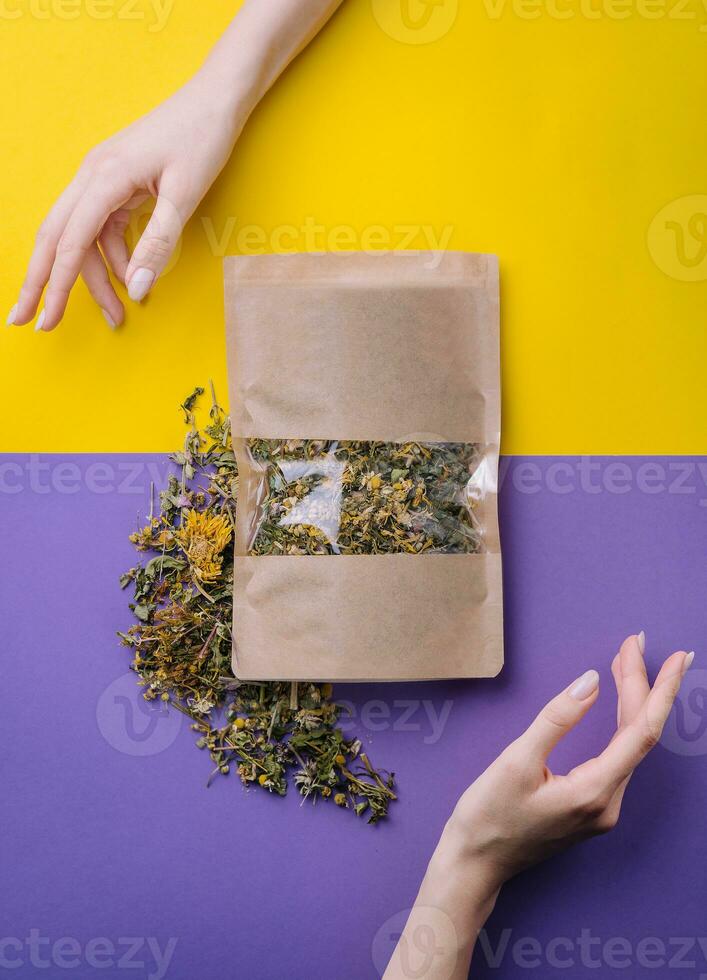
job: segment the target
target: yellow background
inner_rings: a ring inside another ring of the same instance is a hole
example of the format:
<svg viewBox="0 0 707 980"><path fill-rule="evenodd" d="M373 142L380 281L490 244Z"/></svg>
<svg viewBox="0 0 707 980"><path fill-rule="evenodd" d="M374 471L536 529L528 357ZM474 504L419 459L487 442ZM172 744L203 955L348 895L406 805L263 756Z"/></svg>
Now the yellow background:
<svg viewBox="0 0 707 980"><path fill-rule="evenodd" d="M393 246L402 239L401 225L420 229L408 247L425 247L425 231L444 235L449 248L497 252L502 270L504 449L506 453L697 453L706 451L707 247L699 216L705 208L707 145L707 14L698 0L583 0L527 1L459 0L443 0L425 28L406 28L400 0L346 0L343 10L276 86L252 118L228 167L186 230L179 259L142 308L130 303L125 327L112 334L80 284L71 300L66 320L54 334L35 334L31 326L0 328L0 386L4 407L1 451L167 451L181 444L184 428L176 406L194 385L212 379L225 400L226 382L220 256L235 252L244 226L257 225L268 242L277 227L315 222L338 244L337 226L354 228L354 248L374 226L384 226ZM236 2L176 0L161 27L147 0L101 0L0 0L3 159L0 299L8 311L15 300L37 226L90 147L150 108L190 75L233 14ZM409 0L411 17L423 15L422 0ZM304 231L294 244L306 248Z"/></svg>

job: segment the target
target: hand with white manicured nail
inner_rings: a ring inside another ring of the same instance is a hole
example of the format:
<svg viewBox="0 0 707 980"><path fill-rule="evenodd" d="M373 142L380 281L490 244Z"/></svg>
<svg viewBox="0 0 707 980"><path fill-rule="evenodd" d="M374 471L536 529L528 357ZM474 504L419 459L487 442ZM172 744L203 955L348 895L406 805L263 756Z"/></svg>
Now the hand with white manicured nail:
<svg viewBox="0 0 707 980"><path fill-rule="evenodd" d="M430 980L466 978L474 944L504 882L517 873L585 838L610 831L619 819L622 800L633 771L658 742L685 673L695 654L677 651L665 661L651 689L643 658L645 635L628 636L611 665L618 696L617 730L604 752L561 776L548 769L547 758L563 737L586 715L599 696L599 675L594 669L586 672L544 707L528 729L471 785L458 802L431 861L406 929L385 974L386 980L407 976L413 931L421 926L440 932L437 954L420 975ZM448 926L439 931L440 911Z"/></svg>
<svg viewBox="0 0 707 980"><path fill-rule="evenodd" d="M165 104L92 151L42 224L12 319L15 324L25 324L34 317L45 286L44 305L34 329L52 331L62 319L71 290L80 274L112 329L123 322L124 308L109 275L109 267L116 279L125 284L131 300L142 301L168 261L178 241L184 225L228 158L235 138L230 119L208 109L206 94L200 87L188 85ZM131 257L124 237L132 211L151 196L156 196L154 211Z"/></svg>
<svg viewBox="0 0 707 980"><path fill-rule="evenodd" d="M51 332L63 318L70 294L80 274L111 329L122 323L125 310L108 272L127 287L128 296L137 303L145 298L168 263L186 223L225 164L252 109L290 61L327 20L343 0L281 0L275 5L247 0L201 70L171 98L143 118L92 150L41 226L18 300L7 318L7 324L24 325L35 317L44 292L44 307L40 312L34 329ZM153 213L131 257L124 237L133 210L149 199L155 200Z"/></svg>

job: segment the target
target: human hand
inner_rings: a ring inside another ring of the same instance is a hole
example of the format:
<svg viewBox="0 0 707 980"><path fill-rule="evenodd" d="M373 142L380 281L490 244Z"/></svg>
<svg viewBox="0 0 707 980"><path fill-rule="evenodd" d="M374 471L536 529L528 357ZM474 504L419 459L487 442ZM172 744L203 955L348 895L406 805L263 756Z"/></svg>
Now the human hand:
<svg viewBox="0 0 707 980"><path fill-rule="evenodd" d="M505 750L462 796L442 837L473 865L475 883L482 879L490 895L511 876L582 839L611 830L618 820L624 793L633 771L658 741L693 653L676 652L665 661L651 690L648 680L643 655L645 640L643 634L627 637L611 666L618 694L617 731L608 746L598 757L589 760L565 775L554 775L547 766L547 757L560 740L582 719L596 701L599 693L599 674L590 670L547 704L527 730Z"/></svg>
<svg viewBox="0 0 707 980"><path fill-rule="evenodd" d="M44 308L34 329L51 332L63 317L70 293L80 273L112 329L124 319L124 308L110 280L108 269L126 286L131 300L142 301L166 266L184 226L226 162L246 118L232 98L224 99L217 79L202 71L158 108L90 151L73 180L61 195L40 228L19 298L8 318L8 323L26 324L35 316L45 286ZM157 198L153 213L131 257L124 237L133 211L151 197Z"/></svg>
<svg viewBox="0 0 707 980"><path fill-rule="evenodd" d="M34 316L46 286L45 303L34 329L50 332L62 319L70 293L80 273L111 327L122 323L124 307L110 281L108 266L127 287L129 298L139 302L145 297L169 261L184 226L226 162L252 109L281 73L330 18L343 0L281 0L276 4L264 4L258 0L245 0L230 25L214 46L200 71L177 93L152 112L91 151L42 224L18 300L7 318L7 324L27 324ZM124 236L132 211L151 197L157 199L151 219L130 258Z"/></svg>
<svg viewBox="0 0 707 980"><path fill-rule="evenodd" d="M410 962L415 961L415 976L431 980L466 980L476 937L493 908L502 884L516 873L582 839L610 830L618 819L624 792L634 769L657 742L694 653L676 652L665 661L651 690L643 661L644 633L626 639L611 666L618 693L617 730L606 750L561 777L553 774L546 765L549 754L595 703L599 692L599 674L590 670L545 706L535 720L463 794L445 828L385 974L385 980L398 980L412 975Z"/></svg>

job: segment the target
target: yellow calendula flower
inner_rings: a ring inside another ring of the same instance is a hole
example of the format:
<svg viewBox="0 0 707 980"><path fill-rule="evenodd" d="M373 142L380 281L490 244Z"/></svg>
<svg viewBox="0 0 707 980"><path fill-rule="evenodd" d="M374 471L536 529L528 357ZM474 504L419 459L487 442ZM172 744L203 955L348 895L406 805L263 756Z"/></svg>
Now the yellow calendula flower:
<svg viewBox="0 0 707 980"><path fill-rule="evenodd" d="M185 553L195 576L203 583L209 583L217 580L221 572L222 560L222 552L231 540L232 530L230 523L224 515L211 515L206 512L191 510L187 511L181 526L174 535L179 545Z"/></svg>

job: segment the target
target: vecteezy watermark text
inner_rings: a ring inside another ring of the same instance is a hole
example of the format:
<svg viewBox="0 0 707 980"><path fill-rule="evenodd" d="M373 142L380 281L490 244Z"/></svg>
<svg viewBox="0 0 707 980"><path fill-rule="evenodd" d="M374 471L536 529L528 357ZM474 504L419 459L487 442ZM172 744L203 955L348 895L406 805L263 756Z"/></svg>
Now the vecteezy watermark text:
<svg viewBox="0 0 707 980"><path fill-rule="evenodd" d="M434 745L439 741L445 729L453 707L453 701L449 699L436 703L430 699L395 699L391 702L380 699L370 699L362 703L336 698L336 702L343 708L339 721L339 727L346 734L363 730L368 733L388 731L416 733L423 733L422 740L425 745Z"/></svg>
<svg viewBox="0 0 707 980"><path fill-rule="evenodd" d="M628 970L632 967L659 970L701 970L700 978L707 977L707 937L673 937L666 939L655 936L649 936L634 940L622 936L600 937L587 928L582 928L578 936L558 936L545 940L527 935L515 938L511 927L502 930L494 941L485 928L480 932L478 943L478 954L490 969L500 970L511 961L516 967L532 970L542 968L563 971L574 968L595 969Z"/></svg>
<svg viewBox="0 0 707 980"><path fill-rule="evenodd" d="M690 497L701 507L707 507L707 459L686 457L664 458L637 457L618 459L588 456L549 459L501 457L498 485L502 491L532 496L541 492L562 496L570 494L608 495L624 495L632 492L650 496L675 495ZM71 495L83 492L100 495L125 495L149 497L151 485L160 490L166 485L169 474L178 471L166 460L131 458L118 460L89 458L79 461L40 454L4 458L0 454L0 496L12 496L23 493Z"/></svg>
<svg viewBox="0 0 707 980"><path fill-rule="evenodd" d="M702 0L483 0L483 7L488 18L497 21L510 16L527 21L536 21L542 18L558 21L581 19L589 21L624 21L630 19L653 21L668 20L678 22L698 23L698 31L707 32L707 9Z"/></svg>
<svg viewBox="0 0 707 980"><path fill-rule="evenodd" d="M150 33L160 32L165 26L174 6L174 0L0 0L0 20L15 21L22 18L30 18L41 21L56 20L66 22L75 21L83 17L97 21L118 20L128 22L145 22Z"/></svg>
<svg viewBox="0 0 707 980"><path fill-rule="evenodd" d="M345 259L352 251L373 252L402 252L419 251L432 252L427 259L430 268L436 268L449 245L455 228L449 224L438 228L430 224L400 223L389 226L382 224L370 224L359 228L349 224L325 225L309 215L299 224L281 224L268 228L253 224L240 225L236 217L230 215L219 228L210 217L202 216L201 221L210 251L216 257L223 257L232 252L243 255L260 254L267 252L286 254L301 252L333 252Z"/></svg>
<svg viewBox="0 0 707 980"><path fill-rule="evenodd" d="M582 456L548 461L519 460L512 457L503 457L499 469L499 490L509 481L514 492L529 496L541 492L557 495L577 494L598 495L602 494L621 495L633 492L648 495L680 495L691 496L702 506L707 506L707 460L679 459L664 460L636 457L629 461L604 457Z"/></svg>
<svg viewBox="0 0 707 980"><path fill-rule="evenodd" d="M99 495L145 495L153 484L160 489L167 484L168 475L176 470L171 463L128 459L117 462L99 460L79 463L71 460L60 461L37 454L30 454L21 463L17 460L0 461L0 495L13 495L25 492L41 495L53 494L72 495L83 491Z"/></svg>
<svg viewBox="0 0 707 980"><path fill-rule="evenodd" d="M661 977L674 970L691 971L690 976L707 980L707 936L677 936L665 938L654 935L631 938L619 935L599 936L591 928L583 927L576 934L541 937L518 933L512 928L497 930L482 929L478 938L474 962L503 977L511 966L529 971L544 978L556 971L562 976L568 976L567 970L594 970L627 971L638 968L657 971ZM388 918L376 932L371 945L372 959L378 975L382 976L396 946L400 942L398 964L404 975L412 980L429 974L434 966L436 976L451 976L454 968L456 935L449 916L440 909L426 907L417 911L415 920L410 918L413 910L405 909ZM401 941L405 929L407 934Z"/></svg>
<svg viewBox="0 0 707 980"><path fill-rule="evenodd" d="M177 939L171 936L163 946L156 937L121 937L115 940L107 937L90 938L84 943L74 937L64 936L54 939L42 935L39 928L31 928L25 937L10 936L0 937L0 971L12 972L24 968L42 971L51 971L46 975L53 976L57 970L63 975L70 975L66 972L86 967L100 971L131 970L134 977L136 970L142 970L146 980L163 980L167 975L168 969L177 945Z"/></svg>

